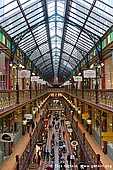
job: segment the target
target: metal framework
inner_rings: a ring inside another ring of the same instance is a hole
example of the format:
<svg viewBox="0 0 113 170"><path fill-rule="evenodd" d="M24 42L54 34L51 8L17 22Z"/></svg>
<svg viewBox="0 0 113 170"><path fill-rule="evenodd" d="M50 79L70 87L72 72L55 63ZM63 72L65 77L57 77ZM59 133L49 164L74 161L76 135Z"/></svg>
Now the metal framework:
<svg viewBox="0 0 113 170"><path fill-rule="evenodd" d="M69 78L73 70L76 70L76 67L80 65L80 62L84 60L86 65L87 65L90 59L88 58L89 52L94 46L98 52L99 60L101 60L101 51L102 37L106 32L112 26L113 20L113 4L112 0L107 0L104 2L101 0L9 0L5 1L1 0L0 5L0 23L3 29L8 33L11 38L12 46L12 60L15 53L17 49L17 46L21 48L24 54L24 60L26 65L29 59L32 61L32 67L36 67L38 74L40 74L43 79L49 82L53 81L54 77L58 77L58 80L64 81Z"/></svg>

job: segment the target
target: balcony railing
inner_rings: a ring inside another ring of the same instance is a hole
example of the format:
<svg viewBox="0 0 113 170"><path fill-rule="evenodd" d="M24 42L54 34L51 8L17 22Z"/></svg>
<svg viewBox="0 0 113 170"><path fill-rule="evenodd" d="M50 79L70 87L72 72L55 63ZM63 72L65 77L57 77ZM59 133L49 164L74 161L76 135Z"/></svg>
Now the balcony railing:
<svg viewBox="0 0 113 170"><path fill-rule="evenodd" d="M101 105L111 107L112 109L113 105L113 89L109 89L105 90L99 89L97 91L93 89L89 89L79 90L79 89L77 90L73 88L74 89L58 88L47 88L49 89L35 90L37 89L29 90L19 90L19 103L21 103L33 98L38 97L41 95L44 95L46 93L50 94L51 93L68 93L74 96L91 102L96 103L96 102ZM0 110L2 110L9 107L13 106L17 104L17 90L0 90ZM96 92L98 95L98 103L96 100Z"/></svg>
<svg viewBox="0 0 113 170"><path fill-rule="evenodd" d="M17 90L0 90L0 110L3 110L9 107L13 106L17 104L17 99L18 101L20 102L18 104L21 104L23 102L28 101L26 100L32 99L36 97L40 97L39 96L44 94L46 92L44 88L43 90L30 90L32 91L28 90L19 90L19 98L18 100L17 97ZM31 99L30 97L30 92L31 93Z"/></svg>

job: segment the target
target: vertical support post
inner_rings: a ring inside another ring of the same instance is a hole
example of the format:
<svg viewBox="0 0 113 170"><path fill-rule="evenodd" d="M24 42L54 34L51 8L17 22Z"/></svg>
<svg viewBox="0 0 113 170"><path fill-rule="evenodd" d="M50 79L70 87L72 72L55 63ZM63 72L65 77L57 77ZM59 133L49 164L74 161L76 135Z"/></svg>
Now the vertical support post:
<svg viewBox="0 0 113 170"><path fill-rule="evenodd" d="M97 78L98 74L98 68L97 63L95 67L96 71L96 79L95 92L96 93L95 96L95 101L97 105L98 102L98 82Z"/></svg>
<svg viewBox="0 0 113 170"><path fill-rule="evenodd" d="M78 121L76 121L76 132L78 129Z"/></svg>
<svg viewBox="0 0 113 170"><path fill-rule="evenodd" d="M16 169L19 170L19 155L16 155L15 157L17 164Z"/></svg>
<svg viewBox="0 0 113 170"><path fill-rule="evenodd" d="M33 106L31 101L30 106L30 113L32 113L32 108Z"/></svg>
<svg viewBox="0 0 113 170"><path fill-rule="evenodd" d="M107 115L104 111L102 115L103 117L103 129L102 127L103 131L103 132L107 132ZM107 154L107 141L103 141L103 153L106 154Z"/></svg>
<svg viewBox="0 0 113 170"><path fill-rule="evenodd" d="M92 135L92 117L91 110L91 106L88 106L88 109L89 115L91 119L91 123L89 125L89 134Z"/></svg>
<svg viewBox="0 0 113 170"><path fill-rule="evenodd" d="M76 94L75 95L77 96L78 84L78 82L76 82Z"/></svg>
<svg viewBox="0 0 113 170"><path fill-rule="evenodd" d="M32 72L30 70L30 99L32 99L32 87L31 78Z"/></svg>
<svg viewBox="0 0 113 170"><path fill-rule="evenodd" d="M25 108L26 107L22 107L22 120L24 120ZM25 126L22 122L22 135L25 135Z"/></svg>
<svg viewBox="0 0 113 170"><path fill-rule="evenodd" d="M12 125L13 117L11 113L9 116L9 120L8 118L9 121L8 122L9 126L8 124L9 128L9 133L12 133L13 129L12 130ZM9 142L9 154L10 156L12 152L13 142Z"/></svg>
<svg viewBox="0 0 113 170"><path fill-rule="evenodd" d="M19 90L18 77L18 65L16 65L17 75L16 87L17 97L17 104L19 104Z"/></svg>
<svg viewBox="0 0 113 170"><path fill-rule="evenodd" d="M85 146L85 131L83 134L83 146Z"/></svg>
<svg viewBox="0 0 113 170"><path fill-rule="evenodd" d="M82 97L84 100L84 80L83 69L82 72Z"/></svg>

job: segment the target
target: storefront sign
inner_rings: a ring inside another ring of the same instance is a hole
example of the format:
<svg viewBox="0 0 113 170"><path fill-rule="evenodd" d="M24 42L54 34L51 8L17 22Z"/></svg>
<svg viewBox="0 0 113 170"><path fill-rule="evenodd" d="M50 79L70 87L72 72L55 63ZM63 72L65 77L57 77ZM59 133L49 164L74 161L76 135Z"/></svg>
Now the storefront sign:
<svg viewBox="0 0 113 170"><path fill-rule="evenodd" d="M102 141L113 142L113 132L102 132Z"/></svg>
<svg viewBox="0 0 113 170"><path fill-rule="evenodd" d="M32 119L32 117L33 119L32 114L25 114L24 117L25 118L28 120L28 119Z"/></svg>
<svg viewBox="0 0 113 170"><path fill-rule="evenodd" d="M0 142L13 142L14 137L13 133L1 133L0 136Z"/></svg>

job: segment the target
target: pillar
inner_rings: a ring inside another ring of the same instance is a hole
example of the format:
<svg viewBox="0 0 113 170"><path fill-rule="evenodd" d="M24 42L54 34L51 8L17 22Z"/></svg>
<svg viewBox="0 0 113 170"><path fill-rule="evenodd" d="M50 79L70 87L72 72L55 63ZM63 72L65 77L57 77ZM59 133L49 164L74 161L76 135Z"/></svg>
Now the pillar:
<svg viewBox="0 0 113 170"><path fill-rule="evenodd" d="M22 78L22 88L24 91L25 87L25 78Z"/></svg>
<svg viewBox="0 0 113 170"><path fill-rule="evenodd" d="M8 120L9 126L8 124L9 128L9 133L13 133L13 122L12 124L13 120L13 115L11 113L8 118ZM9 142L9 154L10 156L12 152L13 142Z"/></svg>
<svg viewBox="0 0 113 170"><path fill-rule="evenodd" d="M104 111L102 114L103 123L102 121L102 130L103 132L107 132L107 115ZM107 154L107 141L103 141L103 150L104 154Z"/></svg>
<svg viewBox="0 0 113 170"><path fill-rule="evenodd" d="M89 124L89 134L92 135L92 115L91 110L91 106L88 106L88 112L91 119L91 124Z"/></svg>
<svg viewBox="0 0 113 170"><path fill-rule="evenodd" d="M25 135L25 128L26 124L25 126L22 122L22 135ZM22 107L22 120L24 120L25 108L26 107Z"/></svg>

